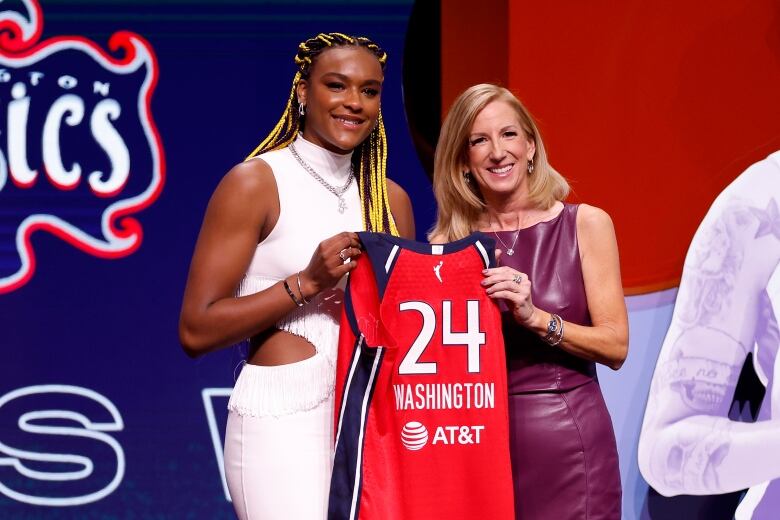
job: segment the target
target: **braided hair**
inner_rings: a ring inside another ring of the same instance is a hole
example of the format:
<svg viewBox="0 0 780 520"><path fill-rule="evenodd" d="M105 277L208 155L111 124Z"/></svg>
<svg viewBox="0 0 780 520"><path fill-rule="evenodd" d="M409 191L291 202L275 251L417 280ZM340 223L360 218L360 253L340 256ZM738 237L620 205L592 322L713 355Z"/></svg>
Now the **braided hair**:
<svg viewBox="0 0 780 520"><path fill-rule="evenodd" d="M363 225L366 230L390 233L394 235L399 234L390 210L386 182L387 141L382 115L380 110L376 126L365 140L355 148L352 159L357 178L362 208ZM299 44L295 60L298 69L293 79L291 91L283 115L269 135L263 140L247 158L249 159L265 152L285 148L294 141L304 122L299 114L299 104L296 93L297 86L301 79L308 79L313 63L322 52L330 48L341 46L352 46L366 49L376 57L384 71L387 55L377 44L364 37L355 37L339 33L322 33Z"/></svg>

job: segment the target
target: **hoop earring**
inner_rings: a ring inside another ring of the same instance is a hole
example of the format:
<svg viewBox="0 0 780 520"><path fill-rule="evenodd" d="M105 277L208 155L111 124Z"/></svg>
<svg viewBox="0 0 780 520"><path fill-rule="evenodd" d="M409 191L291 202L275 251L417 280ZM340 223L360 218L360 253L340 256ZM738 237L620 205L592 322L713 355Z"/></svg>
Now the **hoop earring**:
<svg viewBox="0 0 780 520"><path fill-rule="evenodd" d="M534 166L533 161L529 160L528 159L527 170L529 174L532 174L534 170Z"/></svg>
<svg viewBox="0 0 780 520"><path fill-rule="evenodd" d="M472 184L472 177L473 179L471 172L467 172L469 171L463 173L463 177L466 183L470 185Z"/></svg>
<svg viewBox="0 0 780 520"><path fill-rule="evenodd" d="M299 102L298 112L300 117L306 116L305 115L305 104L303 104Z"/></svg>

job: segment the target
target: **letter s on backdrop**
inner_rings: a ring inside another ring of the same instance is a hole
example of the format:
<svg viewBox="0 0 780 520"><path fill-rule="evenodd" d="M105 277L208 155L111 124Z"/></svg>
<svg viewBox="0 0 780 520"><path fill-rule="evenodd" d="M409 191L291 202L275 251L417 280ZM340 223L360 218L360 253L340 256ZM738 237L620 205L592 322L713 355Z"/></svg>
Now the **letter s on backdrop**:
<svg viewBox="0 0 780 520"><path fill-rule="evenodd" d="M117 489L123 478L125 470L125 453L116 439L104 432L124 430L123 420L115 405L104 396L90 389L76 386L51 384L23 387L0 396L0 422L10 425L5 414L17 417L18 430L2 429L20 434L15 444L33 444L38 451L16 448L6 444L7 439L0 438L0 470L3 466L13 468L16 474L10 479L8 471L0 471L0 493L14 500L33 505L59 507L83 505L103 499ZM101 456L95 460L83 454L66 453L69 439L81 447L90 446L114 454L114 460ZM49 404L66 401L71 409L58 409ZM28 480L24 486L16 486L22 490L13 489L12 482L19 482L20 478ZM105 469L107 465L116 465L113 474ZM68 489L67 483L76 484L73 489ZM93 418L81 413L88 410ZM96 464L101 471L95 471Z"/></svg>

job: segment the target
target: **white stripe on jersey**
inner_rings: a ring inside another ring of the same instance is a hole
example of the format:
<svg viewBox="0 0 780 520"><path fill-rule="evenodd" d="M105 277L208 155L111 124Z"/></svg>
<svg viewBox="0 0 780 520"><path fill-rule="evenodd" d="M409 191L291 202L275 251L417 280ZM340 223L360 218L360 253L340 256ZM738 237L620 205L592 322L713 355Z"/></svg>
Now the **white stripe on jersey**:
<svg viewBox="0 0 780 520"><path fill-rule="evenodd" d="M482 255L485 266L487 269L489 266L489 261L487 252L484 247L478 239L474 244L478 249Z"/></svg>
<svg viewBox="0 0 780 520"><path fill-rule="evenodd" d="M356 352L353 358L353 362L350 368L344 392L342 396L342 400L337 427L337 431L335 439L335 446L338 446L339 439L341 431L345 407L349 393L353 376L355 372L362 350L362 346L364 338L363 334L361 334L357 342L356 348Z"/></svg>
<svg viewBox="0 0 780 520"><path fill-rule="evenodd" d="M399 249L399 245L394 245L388 258L385 265L385 269L388 274L389 270L392 264L393 260Z"/></svg>

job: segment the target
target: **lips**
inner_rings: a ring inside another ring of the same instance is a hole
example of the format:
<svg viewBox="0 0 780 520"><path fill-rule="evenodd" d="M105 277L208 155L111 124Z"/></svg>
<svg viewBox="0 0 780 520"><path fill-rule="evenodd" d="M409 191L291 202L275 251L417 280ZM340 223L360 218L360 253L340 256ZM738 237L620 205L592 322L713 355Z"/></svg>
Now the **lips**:
<svg viewBox="0 0 780 520"><path fill-rule="evenodd" d="M498 175L502 175L507 173L514 167L514 163L504 165L491 167L486 169L491 173Z"/></svg>
<svg viewBox="0 0 780 520"><path fill-rule="evenodd" d="M359 117L348 115L332 115L331 117L343 125L348 128L357 128L365 123L365 119Z"/></svg>

